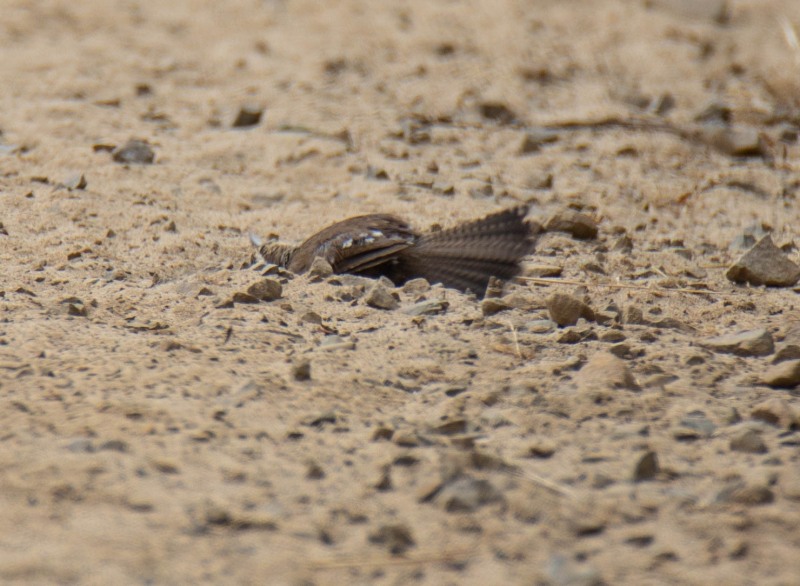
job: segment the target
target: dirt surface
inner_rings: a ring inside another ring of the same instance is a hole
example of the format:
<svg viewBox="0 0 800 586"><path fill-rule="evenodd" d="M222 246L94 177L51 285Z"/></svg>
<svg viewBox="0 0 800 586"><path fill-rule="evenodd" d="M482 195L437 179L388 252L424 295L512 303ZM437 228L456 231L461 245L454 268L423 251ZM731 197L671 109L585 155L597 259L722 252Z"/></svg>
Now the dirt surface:
<svg viewBox="0 0 800 586"><path fill-rule="evenodd" d="M793 0L406 1L4 1L0 34L0 582L29 584L348 584L797 584L800 571L800 443L798 290L733 284L726 268L767 232L789 260L797 261L800 104L800 4ZM543 233L524 274L553 280L511 283L502 301L483 305L475 297L419 282L393 290L400 307L383 311L365 303L373 282L357 278L289 278L252 262L248 233L299 241L323 226L357 213L395 212L421 228L473 218L527 201L535 222L580 211L599 227L597 238L582 240L555 230ZM152 165L114 161L130 138L145 141L155 154ZM266 278L282 282L280 299L255 303L242 293ZM550 319L553 303L578 307L582 320L559 328ZM241 107L264 110L257 125L232 128Z"/></svg>

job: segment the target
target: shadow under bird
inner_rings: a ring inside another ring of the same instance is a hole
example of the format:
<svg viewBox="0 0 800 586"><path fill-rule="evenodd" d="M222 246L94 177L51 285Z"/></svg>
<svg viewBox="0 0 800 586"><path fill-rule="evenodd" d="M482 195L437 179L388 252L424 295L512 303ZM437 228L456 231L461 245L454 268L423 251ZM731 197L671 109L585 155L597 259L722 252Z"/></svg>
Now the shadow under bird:
<svg viewBox="0 0 800 586"><path fill-rule="evenodd" d="M336 223L316 233L297 247L271 240L259 247L259 252L265 261L285 268L297 274L302 274L310 268L315 258L320 257L329 263L335 273L347 273L375 277L384 275L397 284L419 277L457 289L483 295L491 277L507 280L519 274L521 259L532 252L536 230L525 219L529 207L517 206L450 228L420 233L412 229L407 222L394 215L374 214L353 217Z"/></svg>

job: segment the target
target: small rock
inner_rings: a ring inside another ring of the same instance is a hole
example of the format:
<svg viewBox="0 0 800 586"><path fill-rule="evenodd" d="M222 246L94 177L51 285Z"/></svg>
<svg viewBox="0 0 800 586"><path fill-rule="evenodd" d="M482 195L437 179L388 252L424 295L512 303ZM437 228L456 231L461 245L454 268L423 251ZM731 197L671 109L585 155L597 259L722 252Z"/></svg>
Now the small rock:
<svg viewBox="0 0 800 586"><path fill-rule="evenodd" d="M157 459L151 461L151 465L159 472L166 474L178 474L180 470L179 464L175 461L167 459Z"/></svg>
<svg viewBox="0 0 800 586"><path fill-rule="evenodd" d="M414 295L420 295L428 292L431 287L430 283L424 278L414 278L404 283L402 287L402 291L407 294Z"/></svg>
<svg viewBox="0 0 800 586"><path fill-rule="evenodd" d="M422 438L413 430L400 430L393 435L392 440L396 445L403 447L411 448L420 446L423 442Z"/></svg>
<svg viewBox="0 0 800 586"><path fill-rule="evenodd" d="M365 298L365 302L372 307L385 310L395 310L399 305L398 300L393 296L391 291L383 284L377 281L368 291Z"/></svg>
<svg viewBox="0 0 800 586"><path fill-rule="evenodd" d="M589 341L597 340L597 335L592 328L586 328L582 329L574 328L568 328L557 338L556 342L563 344L576 344Z"/></svg>
<svg viewBox="0 0 800 586"><path fill-rule="evenodd" d="M351 339L346 339L338 335L332 334L324 337L320 344L320 349L328 351L355 349L355 341Z"/></svg>
<svg viewBox="0 0 800 586"><path fill-rule="evenodd" d="M640 482L654 479L659 471L660 470L657 455L654 451L648 451L639 459L635 467L633 477L634 482Z"/></svg>
<svg viewBox="0 0 800 586"><path fill-rule="evenodd" d="M387 465L382 468L380 476L376 483L374 485L375 489L379 491L384 492L392 490L393 486L391 476L391 465Z"/></svg>
<svg viewBox="0 0 800 586"><path fill-rule="evenodd" d="M698 138L725 154L738 157L749 157L762 156L764 152L758 129L753 127L733 127L710 124L698 129Z"/></svg>
<svg viewBox="0 0 800 586"><path fill-rule="evenodd" d="M731 438L729 446L732 451L760 454L767 453L768 448L761 435L752 429L748 429L736 434Z"/></svg>
<svg viewBox="0 0 800 586"><path fill-rule="evenodd" d="M150 146L146 141L132 139L122 146L115 149L112 153L112 157L115 162L127 164L153 164L155 156L154 152Z"/></svg>
<svg viewBox="0 0 800 586"><path fill-rule="evenodd" d="M262 301L272 301L280 298L282 294L282 285L277 279L265 278L249 286L246 293Z"/></svg>
<svg viewBox="0 0 800 586"><path fill-rule="evenodd" d="M622 331L613 329L604 333L599 337L600 341L604 342L617 344L626 340L626 336Z"/></svg>
<svg viewBox="0 0 800 586"><path fill-rule="evenodd" d="M241 107L235 119L232 124L232 128L238 128L254 126L260 123L264 110L261 106L247 105Z"/></svg>
<svg viewBox="0 0 800 586"><path fill-rule="evenodd" d="M528 448L527 455L531 457L544 459L549 458L555 453L557 447L554 441L548 438L538 438L531 443Z"/></svg>
<svg viewBox="0 0 800 586"><path fill-rule="evenodd" d="M773 359L773 363L777 364L781 362L795 360L800 360L800 345L793 343L788 343L778 349Z"/></svg>
<svg viewBox="0 0 800 586"><path fill-rule="evenodd" d="M484 505L504 500L502 493L487 480L468 477L459 477L444 487L439 494L439 498L447 512L472 512Z"/></svg>
<svg viewBox="0 0 800 586"><path fill-rule="evenodd" d="M259 303L260 300L256 297L248 293L242 292L235 292L232 297L232 302L235 303L252 304Z"/></svg>
<svg viewBox="0 0 800 586"><path fill-rule="evenodd" d="M642 310L638 307L629 305L624 308L622 318L622 322L626 324L643 325L647 323L644 317Z"/></svg>
<svg viewBox="0 0 800 586"><path fill-rule="evenodd" d="M309 360L302 360L295 363L292 367L292 374L294 379L298 381L306 381L311 379L311 365Z"/></svg>
<svg viewBox="0 0 800 586"><path fill-rule="evenodd" d="M768 423L768 424L788 429L797 424L798 416L791 404L781 398L773 397L756 405L751 412L751 417L754 419Z"/></svg>
<svg viewBox="0 0 800 586"><path fill-rule="evenodd" d="M579 388L586 390L598 388L624 389L638 391L640 387L624 361L606 352L598 352L590 358L586 364L579 372L576 379Z"/></svg>
<svg viewBox="0 0 800 586"><path fill-rule="evenodd" d="M122 453L125 453L129 451L129 447L128 443L123 440L108 440L99 446L99 450L105 450L114 451Z"/></svg>
<svg viewBox="0 0 800 586"><path fill-rule="evenodd" d="M681 418L673 432L673 437L680 441L690 441L707 438L712 436L716 430L717 426L712 421L708 419L703 411L696 410L690 412Z"/></svg>
<svg viewBox="0 0 800 586"><path fill-rule="evenodd" d="M64 187L71 191L74 190L83 190L89 185L85 178L84 174L80 174L72 177L68 179L63 183Z"/></svg>
<svg viewBox="0 0 800 586"><path fill-rule="evenodd" d="M404 313L411 316L432 315L445 312L449 305L448 301L432 299L420 302L405 308L401 311Z"/></svg>
<svg viewBox="0 0 800 586"><path fill-rule="evenodd" d="M556 142L559 138L558 134L552 131L541 129L535 129L525 134L517 154L524 155L538 152L543 145Z"/></svg>
<svg viewBox="0 0 800 586"><path fill-rule="evenodd" d="M768 356L774 352L774 342L771 334L765 329L760 329L747 331L710 338L700 343L701 346L718 353L726 353L746 357Z"/></svg>
<svg viewBox="0 0 800 586"><path fill-rule="evenodd" d="M550 218L545 227L546 231L551 232L555 231L566 232L579 239L593 239L597 237L598 233L598 228L597 224L592 218L585 214L572 210L566 210Z"/></svg>
<svg viewBox="0 0 800 586"><path fill-rule="evenodd" d="M582 301L570 295L559 293L554 293L548 297L546 303L551 319L561 327L575 325L580 317L582 317L590 321L594 320L594 313L592 309Z"/></svg>
<svg viewBox="0 0 800 586"><path fill-rule="evenodd" d="M611 346L608 351L615 356L622 359L632 359L636 357L637 353L633 350L629 344L625 343L619 343Z"/></svg>
<svg viewBox="0 0 800 586"><path fill-rule="evenodd" d="M314 258L308 272L309 277L313 280L325 279L333 275L333 269L331 264L323 258L318 256Z"/></svg>
<svg viewBox="0 0 800 586"><path fill-rule="evenodd" d="M748 485L741 481L737 481L722 489L717 495L716 500L719 503L734 503L752 506L772 503L774 500L774 492L768 487L760 484Z"/></svg>
<svg viewBox="0 0 800 586"><path fill-rule="evenodd" d="M536 265L532 266L528 266L525 270L525 276L533 277L552 278L559 278L563 273L563 267L550 265Z"/></svg>
<svg viewBox="0 0 800 586"><path fill-rule="evenodd" d="M508 303L499 298L493 297L487 297L482 300L481 305L481 311L484 316L489 316L513 308Z"/></svg>
<svg viewBox="0 0 800 586"><path fill-rule="evenodd" d="M306 474L306 478L312 480L317 480L325 478L325 473L323 469L318 462L312 460L307 461Z"/></svg>
<svg viewBox="0 0 800 586"><path fill-rule="evenodd" d="M81 438L73 441L66 446L67 450L77 453L90 453L95 452L95 447L93 443L90 439L85 439Z"/></svg>
<svg viewBox="0 0 800 586"><path fill-rule="evenodd" d="M302 322L309 323L316 325L321 325L323 320L321 316L317 313L312 311L308 311L302 315L300 319Z"/></svg>
<svg viewBox="0 0 800 586"><path fill-rule="evenodd" d="M531 320L524 325L528 332L539 334L545 334L553 332L557 328L557 324L553 321L548 319Z"/></svg>
<svg viewBox="0 0 800 586"><path fill-rule="evenodd" d="M614 243L612 247L612 251L616 252L620 252L624 254L628 254L632 252L633 248L633 242L630 237L623 233Z"/></svg>
<svg viewBox="0 0 800 586"><path fill-rule="evenodd" d="M790 389L797 387L800 383L800 359L796 359L778 363L767 370L762 379L765 384L773 388Z"/></svg>
<svg viewBox="0 0 800 586"><path fill-rule="evenodd" d="M66 307L67 307L67 314L71 316L80 317L87 317L87 309L81 301L77 303L68 303Z"/></svg>
<svg viewBox="0 0 800 586"><path fill-rule="evenodd" d="M607 583L602 577L596 568L586 563L580 563L574 560L572 555L568 556L563 554L553 554L547 562L546 571L546 584L553 586L602 586Z"/></svg>
<svg viewBox="0 0 800 586"><path fill-rule="evenodd" d="M726 273L727 278L733 282L782 287L790 287L796 284L800 278L800 267L786 257L782 250L775 245L769 235L762 238L758 243L734 263Z"/></svg>
<svg viewBox="0 0 800 586"><path fill-rule="evenodd" d="M517 118L515 114L509 106L500 102L484 102L479 105L479 112L483 118L494 121L500 124L512 124Z"/></svg>
<svg viewBox="0 0 800 586"><path fill-rule="evenodd" d="M398 524L384 525L380 527L374 532L370 534L368 538L371 543L385 545L392 555L401 555L416 544L409 529L406 525Z"/></svg>

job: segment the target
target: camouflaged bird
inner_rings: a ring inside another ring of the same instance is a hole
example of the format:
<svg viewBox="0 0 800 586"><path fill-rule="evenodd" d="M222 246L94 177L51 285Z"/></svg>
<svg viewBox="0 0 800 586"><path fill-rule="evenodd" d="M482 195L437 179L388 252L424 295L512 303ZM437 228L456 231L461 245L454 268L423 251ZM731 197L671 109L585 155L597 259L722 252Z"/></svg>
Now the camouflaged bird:
<svg viewBox="0 0 800 586"><path fill-rule="evenodd" d="M354 217L336 223L318 232L296 247L273 241L260 246L259 252L266 262L278 265L298 274L306 273L317 256L329 262L335 273L348 273L375 277L384 275L397 284L419 277L464 291L469 290L482 296L491 277L507 280L519 274L521 259L532 251L535 230L524 220L529 208L520 205L447 229L418 234L403 219L387 214L373 214Z"/></svg>

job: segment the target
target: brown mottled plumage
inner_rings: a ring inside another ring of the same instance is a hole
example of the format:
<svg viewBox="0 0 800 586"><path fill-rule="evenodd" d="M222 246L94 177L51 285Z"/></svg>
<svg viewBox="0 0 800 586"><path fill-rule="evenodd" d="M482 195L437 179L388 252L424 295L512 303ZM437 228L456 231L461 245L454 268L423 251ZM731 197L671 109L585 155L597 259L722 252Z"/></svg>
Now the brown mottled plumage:
<svg viewBox="0 0 800 586"><path fill-rule="evenodd" d="M519 273L521 259L532 251L534 231L525 221L527 207L522 206L504 210L474 221L461 224L449 229L418 234L403 220L392 215L376 214L353 217L334 224L320 231L295 248L273 241L259 248L260 255L267 261L284 267L298 274L307 271L316 257L323 257L337 273L364 274L370 276L385 275L398 284L415 277L423 277L431 282L483 295L490 277L510 279Z"/></svg>

